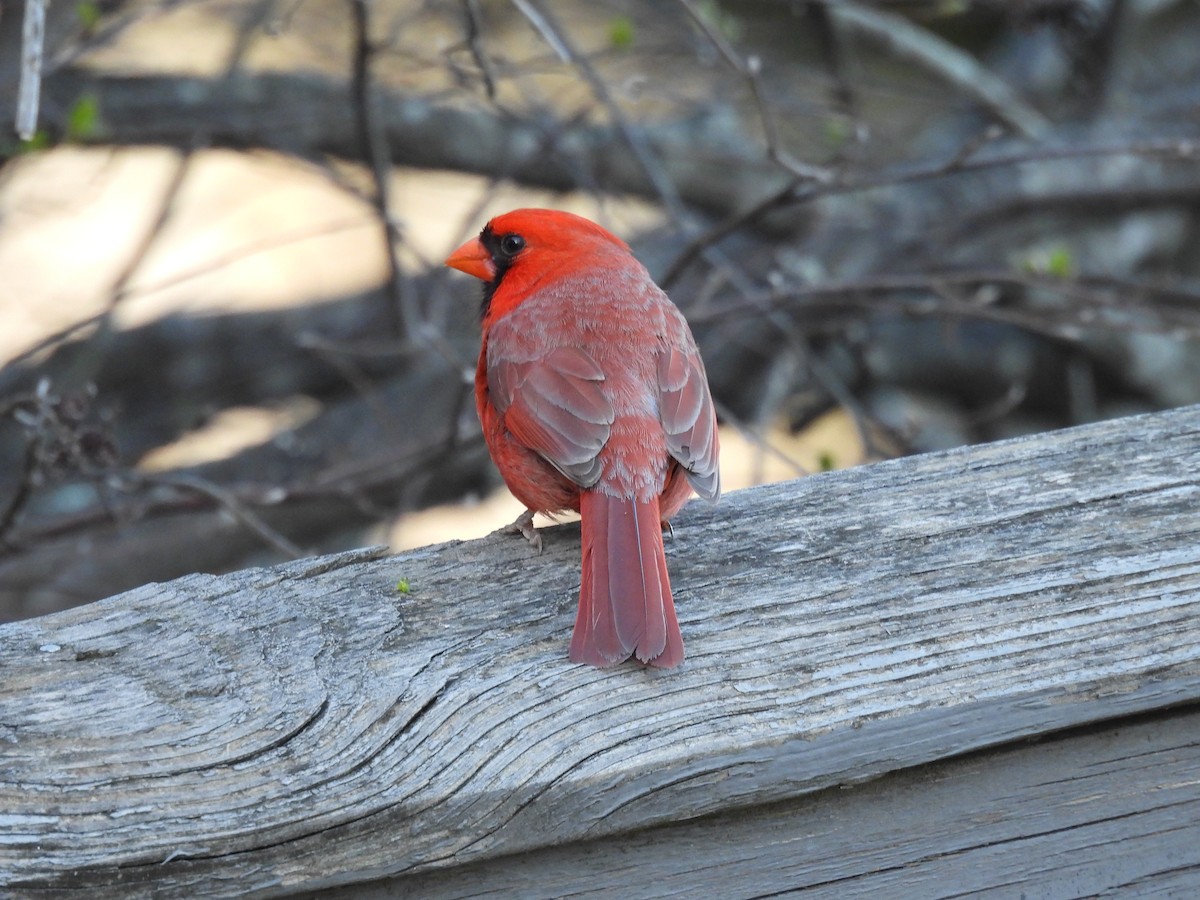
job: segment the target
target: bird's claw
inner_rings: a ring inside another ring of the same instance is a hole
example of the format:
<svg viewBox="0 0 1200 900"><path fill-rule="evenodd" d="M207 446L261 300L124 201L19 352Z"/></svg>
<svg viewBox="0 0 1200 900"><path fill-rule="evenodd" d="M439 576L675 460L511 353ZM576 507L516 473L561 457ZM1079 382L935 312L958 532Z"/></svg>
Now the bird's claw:
<svg viewBox="0 0 1200 900"><path fill-rule="evenodd" d="M519 534L525 538L533 548L538 555L542 553L542 541L540 533L533 526L534 512L527 510L511 523L498 529L496 533L503 534Z"/></svg>

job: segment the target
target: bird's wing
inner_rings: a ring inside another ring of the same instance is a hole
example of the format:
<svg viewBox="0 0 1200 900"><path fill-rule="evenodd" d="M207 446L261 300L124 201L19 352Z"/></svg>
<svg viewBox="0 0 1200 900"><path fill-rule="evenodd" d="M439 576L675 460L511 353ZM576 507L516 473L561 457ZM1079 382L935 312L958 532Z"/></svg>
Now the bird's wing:
<svg viewBox="0 0 1200 900"><path fill-rule="evenodd" d="M563 346L535 361L517 361L489 354L487 377L492 403L503 416L505 426L520 443L538 453L573 482L585 488L594 485L601 475L600 451L608 439L615 416L613 407L603 390L604 373L595 360L581 349Z"/></svg>
<svg viewBox="0 0 1200 900"><path fill-rule="evenodd" d="M684 468L688 479L696 493L705 499L714 500L720 494L720 485L715 411L702 361L696 348L669 346L658 357L658 378L660 417L666 436L668 451Z"/></svg>

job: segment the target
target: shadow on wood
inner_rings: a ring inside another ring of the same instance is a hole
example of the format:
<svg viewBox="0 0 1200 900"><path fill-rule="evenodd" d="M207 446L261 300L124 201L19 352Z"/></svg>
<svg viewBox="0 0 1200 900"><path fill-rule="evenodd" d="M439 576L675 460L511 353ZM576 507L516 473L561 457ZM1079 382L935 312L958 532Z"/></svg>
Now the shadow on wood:
<svg viewBox="0 0 1200 900"><path fill-rule="evenodd" d="M539 558L521 541L497 537L385 557L371 550L218 577L192 576L0 630L0 881L13 896L277 896L354 884L337 896L471 897L495 890L523 896L761 894L808 887L839 895L996 889L1064 897L1132 886L1165 890L1200 888L1200 626L1200 408L1190 408L973 448L915 457L732 495L712 510L696 503L681 516L668 552L689 659L674 673L627 665L601 672L565 660L578 582L578 526L552 528Z"/></svg>

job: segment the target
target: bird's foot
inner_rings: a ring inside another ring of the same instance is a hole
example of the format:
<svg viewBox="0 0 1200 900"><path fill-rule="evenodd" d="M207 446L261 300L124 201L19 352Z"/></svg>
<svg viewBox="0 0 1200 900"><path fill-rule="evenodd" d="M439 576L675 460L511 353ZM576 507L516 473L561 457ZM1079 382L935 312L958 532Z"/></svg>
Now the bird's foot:
<svg viewBox="0 0 1200 900"><path fill-rule="evenodd" d="M533 526L534 511L526 510L511 523L498 529L495 533L500 534L519 534L525 538L534 549L537 554L542 554L542 540L540 534Z"/></svg>

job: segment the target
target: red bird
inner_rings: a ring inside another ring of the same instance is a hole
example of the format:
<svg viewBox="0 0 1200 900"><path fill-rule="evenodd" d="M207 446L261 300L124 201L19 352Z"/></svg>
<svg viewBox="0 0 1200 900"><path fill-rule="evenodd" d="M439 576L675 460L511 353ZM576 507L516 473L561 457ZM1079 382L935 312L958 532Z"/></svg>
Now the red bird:
<svg viewBox="0 0 1200 900"><path fill-rule="evenodd" d="M716 418L702 360L685 318L621 240L588 219L556 210L521 209L493 218L479 235L454 251L445 264L483 280L482 343L475 381L477 408L490 454L511 491L528 508L507 530L521 533L540 549L540 539L532 525L533 513L575 510L581 514L582 572L578 610L569 655L572 661L607 667L634 656L644 663L669 669L683 661L684 649L673 603L661 530L694 491L712 501L720 493Z"/></svg>

